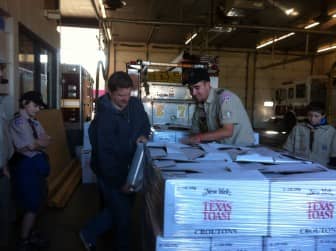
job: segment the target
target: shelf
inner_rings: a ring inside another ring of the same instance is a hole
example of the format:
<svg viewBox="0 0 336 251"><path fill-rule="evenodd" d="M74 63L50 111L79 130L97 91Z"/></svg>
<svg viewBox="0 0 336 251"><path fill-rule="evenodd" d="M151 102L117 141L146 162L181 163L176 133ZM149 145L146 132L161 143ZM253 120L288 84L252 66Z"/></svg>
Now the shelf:
<svg viewBox="0 0 336 251"><path fill-rule="evenodd" d="M160 99L154 98L156 99L143 99L144 102L150 102L167 103L178 103L189 104L193 104L196 102L190 99L167 99L169 98L165 99Z"/></svg>
<svg viewBox="0 0 336 251"><path fill-rule="evenodd" d="M9 84L0 84L0 95L8 95L9 91Z"/></svg>
<svg viewBox="0 0 336 251"><path fill-rule="evenodd" d="M146 82L150 85L154 85L165 86L172 86L185 87L182 83L178 83L162 82L155 82L150 81Z"/></svg>

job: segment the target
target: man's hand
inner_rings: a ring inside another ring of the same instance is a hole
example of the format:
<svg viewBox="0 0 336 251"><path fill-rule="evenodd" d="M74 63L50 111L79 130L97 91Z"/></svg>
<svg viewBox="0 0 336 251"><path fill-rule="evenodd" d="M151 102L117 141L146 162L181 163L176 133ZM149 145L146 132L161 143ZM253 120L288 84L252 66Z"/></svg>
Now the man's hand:
<svg viewBox="0 0 336 251"><path fill-rule="evenodd" d="M5 165L3 169L3 175L7 177L8 178L10 178L10 174L9 169L7 165Z"/></svg>
<svg viewBox="0 0 336 251"><path fill-rule="evenodd" d="M133 192L132 187L131 185L130 187L130 185L126 183L127 184L125 184L121 187L121 191L126 194L131 194Z"/></svg>
<svg viewBox="0 0 336 251"><path fill-rule="evenodd" d="M199 134L195 134L197 135L188 136L190 137L185 137L181 139L181 143L186 144L197 144L201 142L201 138Z"/></svg>
<svg viewBox="0 0 336 251"><path fill-rule="evenodd" d="M140 136L137 140L136 142L139 143L145 143L149 140L144 136Z"/></svg>

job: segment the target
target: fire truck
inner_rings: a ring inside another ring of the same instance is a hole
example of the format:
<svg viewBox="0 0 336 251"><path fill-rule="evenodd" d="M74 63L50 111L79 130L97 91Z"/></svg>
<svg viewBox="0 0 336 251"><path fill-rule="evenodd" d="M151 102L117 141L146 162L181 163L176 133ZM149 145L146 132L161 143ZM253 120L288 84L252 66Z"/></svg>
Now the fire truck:
<svg viewBox="0 0 336 251"><path fill-rule="evenodd" d="M275 94L275 103L274 114L276 118L283 118L284 114L291 108L293 109L297 117L298 121L304 120L306 116L306 109L307 105L311 102L323 102L326 106L328 121L333 123L335 118L334 105L335 102L333 97L335 92L334 87L333 78L327 75L312 75L303 80L297 81L293 81L283 82L280 87L276 89Z"/></svg>

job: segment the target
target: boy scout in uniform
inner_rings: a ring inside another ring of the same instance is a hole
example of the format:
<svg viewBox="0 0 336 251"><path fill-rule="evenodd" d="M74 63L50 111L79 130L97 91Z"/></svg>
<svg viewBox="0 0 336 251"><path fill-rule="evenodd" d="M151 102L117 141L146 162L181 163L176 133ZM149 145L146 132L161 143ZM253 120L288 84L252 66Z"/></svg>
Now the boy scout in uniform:
<svg viewBox="0 0 336 251"><path fill-rule="evenodd" d="M183 143L193 144L205 141L218 141L221 143L244 146L253 145L254 141L254 136L252 127L246 111L237 95L230 91L226 90L215 90L210 85L210 79L208 73L205 69L195 68L190 71L187 80L185 81L188 85L192 96L196 102L196 106L192 121L192 131L193 135L185 139Z"/></svg>
<svg viewBox="0 0 336 251"><path fill-rule="evenodd" d="M47 195L46 179L49 174L50 169L45 149L50 144L50 138L46 133L41 125L35 118L36 115L44 104L40 92L30 91L23 94L19 101L19 111L10 124L9 131L15 148L15 152L9 163L10 167L11 181L13 189L13 195L18 205L23 211L23 216L21 228L20 239L18 243L18 250L27 251L35 247L46 247L47 241L41 238L33 229L37 215L41 209Z"/></svg>
<svg viewBox="0 0 336 251"><path fill-rule="evenodd" d="M309 104L307 113L308 121L306 122L300 123L295 126L289 135L283 147L288 151L294 154L299 156L319 163L326 166L329 162L331 165L335 165L336 153L336 132L335 128L327 124L325 116L325 108L324 104L317 102L313 102Z"/></svg>

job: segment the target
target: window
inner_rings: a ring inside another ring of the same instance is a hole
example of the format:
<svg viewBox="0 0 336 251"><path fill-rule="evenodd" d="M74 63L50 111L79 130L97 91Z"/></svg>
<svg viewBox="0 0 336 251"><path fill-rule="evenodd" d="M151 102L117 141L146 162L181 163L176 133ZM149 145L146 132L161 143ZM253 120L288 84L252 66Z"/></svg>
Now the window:
<svg viewBox="0 0 336 251"><path fill-rule="evenodd" d="M303 82L303 84L297 84L296 87L296 98L305 98L306 96L306 86Z"/></svg>
<svg viewBox="0 0 336 251"><path fill-rule="evenodd" d="M294 88L289 88L288 91L288 99L293 99L294 97Z"/></svg>
<svg viewBox="0 0 336 251"><path fill-rule="evenodd" d="M19 52L18 56L19 66L19 74L20 94L21 94L27 91L34 90L41 92L44 100L50 107L56 107L56 49L51 46L44 41L20 23L19 26Z"/></svg>

